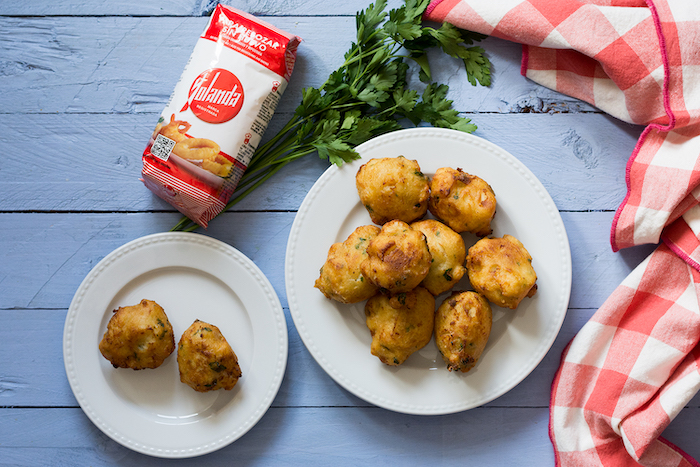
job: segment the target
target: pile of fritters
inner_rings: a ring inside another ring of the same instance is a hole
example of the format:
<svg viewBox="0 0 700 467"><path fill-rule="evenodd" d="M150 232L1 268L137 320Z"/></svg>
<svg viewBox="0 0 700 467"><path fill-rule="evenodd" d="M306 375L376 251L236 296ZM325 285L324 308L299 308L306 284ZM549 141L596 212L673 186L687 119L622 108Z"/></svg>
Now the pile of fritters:
<svg viewBox="0 0 700 467"><path fill-rule="evenodd" d="M366 300L365 311L366 323L372 336L371 353L390 366L400 365L413 353L421 349L435 336L436 345L449 370L467 372L476 365L488 342L492 324L492 304L514 310L522 300L535 294L537 277L532 265L532 258L521 242L514 237L490 238L492 221L496 211L496 196L490 185L479 177L465 172L460 168L440 167L431 179L423 173L417 161L400 157L372 159L360 167L356 176L356 185L361 202L376 225L359 226L345 241L332 245L315 285L327 298L343 303L358 303ZM452 291L455 286L466 274L474 291ZM470 233L482 238L467 250L462 233ZM436 297L449 291L453 292L435 310ZM423 220L428 211L436 218Z"/></svg>
<svg viewBox="0 0 700 467"><path fill-rule="evenodd" d="M175 350L175 343L173 329L163 308L154 301L144 299L139 304L118 308L108 323L107 330L99 344L99 349L103 356L116 368L130 368L136 370L158 368ZM181 381L200 393L220 389L231 390L241 376L241 372L236 355L222 334L218 327L196 319L193 324L184 332L179 341L177 359Z"/></svg>

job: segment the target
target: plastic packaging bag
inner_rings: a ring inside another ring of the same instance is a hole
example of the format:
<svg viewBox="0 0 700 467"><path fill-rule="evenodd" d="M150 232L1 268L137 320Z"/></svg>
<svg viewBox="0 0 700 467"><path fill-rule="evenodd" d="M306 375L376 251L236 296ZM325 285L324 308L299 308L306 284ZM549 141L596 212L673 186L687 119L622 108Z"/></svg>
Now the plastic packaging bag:
<svg viewBox="0 0 700 467"><path fill-rule="evenodd" d="M143 154L142 180L149 189L203 227L224 208L234 191L264 133L290 78L296 58L296 51L301 39L239 10L218 4L198 41Z"/></svg>

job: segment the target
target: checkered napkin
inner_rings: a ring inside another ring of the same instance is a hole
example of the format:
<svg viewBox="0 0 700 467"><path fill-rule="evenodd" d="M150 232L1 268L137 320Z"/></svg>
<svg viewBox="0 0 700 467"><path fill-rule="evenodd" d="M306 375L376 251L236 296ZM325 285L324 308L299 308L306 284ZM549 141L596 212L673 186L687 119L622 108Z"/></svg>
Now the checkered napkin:
<svg viewBox="0 0 700 467"><path fill-rule="evenodd" d="M700 464L659 436L663 430L700 388L700 149L700 2L692 0L432 0L425 18L524 44L521 74L543 85L581 99L624 121L646 125L626 167L627 194L614 219L611 234L612 249L663 241L656 251L633 271L585 325L563 353L562 362L553 382L550 412L550 433L558 466L675 466Z"/></svg>

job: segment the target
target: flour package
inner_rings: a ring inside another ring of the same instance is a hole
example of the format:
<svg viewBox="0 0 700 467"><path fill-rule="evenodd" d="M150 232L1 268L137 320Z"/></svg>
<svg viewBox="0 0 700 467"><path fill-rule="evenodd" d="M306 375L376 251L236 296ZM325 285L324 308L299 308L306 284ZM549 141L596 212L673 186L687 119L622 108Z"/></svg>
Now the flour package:
<svg viewBox="0 0 700 467"><path fill-rule="evenodd" d="M197 43L143 154L142 180L149 189L203 227L224 208L234 191L264 133L290 78L296 58L296 51L301 39L234 8L218 5Z"/></svg>

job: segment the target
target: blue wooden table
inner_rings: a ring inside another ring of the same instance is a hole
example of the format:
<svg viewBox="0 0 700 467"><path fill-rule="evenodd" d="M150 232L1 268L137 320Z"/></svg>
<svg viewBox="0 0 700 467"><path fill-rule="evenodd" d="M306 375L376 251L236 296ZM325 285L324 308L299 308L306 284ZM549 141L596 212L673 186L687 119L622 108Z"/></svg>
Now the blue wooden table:
<svg viewBox="0 0 700 467"><path fill-rule="evenodd" d="M17 465L426 465L553 465L553 456L548 434L549 388L563 348L621 281L654 247L648 245L613 254L608 242L613 213L625 195L624 168L642 128L622 123L579 101L535 85L520 75L520 45L490 38L482 43L493 63L493 85L487 88L471 86L456 63L436 55L433 62L435 80L448 84L455 107L479 126L475 133L514 154L541 180L559 208L569 237L573 261L573 285L567 316L556 342L539 366L514 389L484 406L456 414L437 416L405 415L374 407L341 388L320 368L301 341L289 313L284 284L284 251L295 214L308 190L329 164L312 155L293 163L231 211L219 216L204 234L230 244L252 259L270 280L283 305L289 333L289 358L283 383L270 409L248 433L224 449L201 457L175 461L150 457L127 449L103 434L84 414L71 391L63 365L62 342L64 322L73 294L94 265L114 249L141 236L169 230L181 216L140 183L141 153L215 2L205 0L33 1L6 0L0 3L0 336L0 464ZM366 7L366 0L238 0L230 3L303 38L294 75L267 135L275 134L299 102L303 86L319 86L340 63L355 34L354 12ZM695 397L663 434L696 458L700 458L700 397Z"/></svg>

